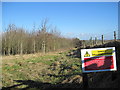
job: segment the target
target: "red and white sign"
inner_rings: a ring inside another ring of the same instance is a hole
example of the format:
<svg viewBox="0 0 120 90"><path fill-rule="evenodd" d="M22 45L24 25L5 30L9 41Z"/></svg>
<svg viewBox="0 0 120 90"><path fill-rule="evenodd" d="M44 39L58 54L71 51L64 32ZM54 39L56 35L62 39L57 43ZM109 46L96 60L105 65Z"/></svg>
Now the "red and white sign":
<svg viewBox="0 0 120 90"><path fill-rule="evenodd" d="M117 70L116 65L116 60L115 51L115 47L110 47L108 48L101 48L87 49L81 49L82 66L82 71L85 72L92 72L107 71L113 71Z"/></svg>

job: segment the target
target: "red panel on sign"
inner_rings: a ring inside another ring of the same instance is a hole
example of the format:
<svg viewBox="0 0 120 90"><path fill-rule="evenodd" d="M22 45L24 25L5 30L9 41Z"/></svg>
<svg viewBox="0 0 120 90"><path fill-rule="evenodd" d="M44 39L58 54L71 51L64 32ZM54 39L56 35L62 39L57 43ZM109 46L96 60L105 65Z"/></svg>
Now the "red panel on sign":
<svg viewBox="0 0 120 90"><path fill-rule="evenodd" d="M85 70L100 70L109 69L113 69L114 67L113 60L113 56L99 56L101 57L96 57L84 58L84 62Z"/></svg>

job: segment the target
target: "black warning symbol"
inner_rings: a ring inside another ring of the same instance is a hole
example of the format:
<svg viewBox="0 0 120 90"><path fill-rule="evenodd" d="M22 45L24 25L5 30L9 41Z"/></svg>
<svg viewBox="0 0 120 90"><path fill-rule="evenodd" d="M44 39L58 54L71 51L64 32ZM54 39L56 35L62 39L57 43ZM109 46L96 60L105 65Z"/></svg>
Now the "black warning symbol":
<svg viewBox="0 0 120 90"><path fill-rule="evenodd" d="M90 55L87 50L84 56L85 57L90 57Z"/></svg>

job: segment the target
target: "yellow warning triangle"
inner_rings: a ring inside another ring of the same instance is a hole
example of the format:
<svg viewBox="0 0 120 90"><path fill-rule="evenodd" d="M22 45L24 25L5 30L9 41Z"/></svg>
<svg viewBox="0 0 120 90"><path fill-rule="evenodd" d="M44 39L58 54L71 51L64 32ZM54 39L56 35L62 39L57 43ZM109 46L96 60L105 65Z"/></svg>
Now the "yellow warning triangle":
<svg viewBox="0 0 120 90"><path fill-rule="evenodd" d="M90 57L90 53L89 55L88 51L86 51L86 55L85 53L84 57Z"/></svg>

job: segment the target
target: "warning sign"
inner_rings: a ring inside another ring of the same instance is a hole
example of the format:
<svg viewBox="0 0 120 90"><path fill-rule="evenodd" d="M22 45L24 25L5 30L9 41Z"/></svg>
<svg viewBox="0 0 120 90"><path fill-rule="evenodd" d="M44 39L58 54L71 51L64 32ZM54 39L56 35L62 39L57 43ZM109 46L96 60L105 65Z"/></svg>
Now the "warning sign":
<svg viewBox="0 0 120 90"><path fill-rule="evenodd" d="M85 57L90 57L90 55L87 50L84 56Z"/></svg>
<svg viewBox="0 0 120 90"><path fill-rule="evenodd" d="M112 55L113 51L113 49L109 49L105 50L92 50L91 54L92 52L92 56L99 56L108 55Z"/></svg>
<svg viewBox="0 0 120 90"><path fill-rule="evenodd" d="M102 48L88 49L82 49L81 52L82 64L82 68L83 72L91 72L106 71L112 71L116 70L116 60L115 51L115 47L110 47L108 48Z"/></svg>

